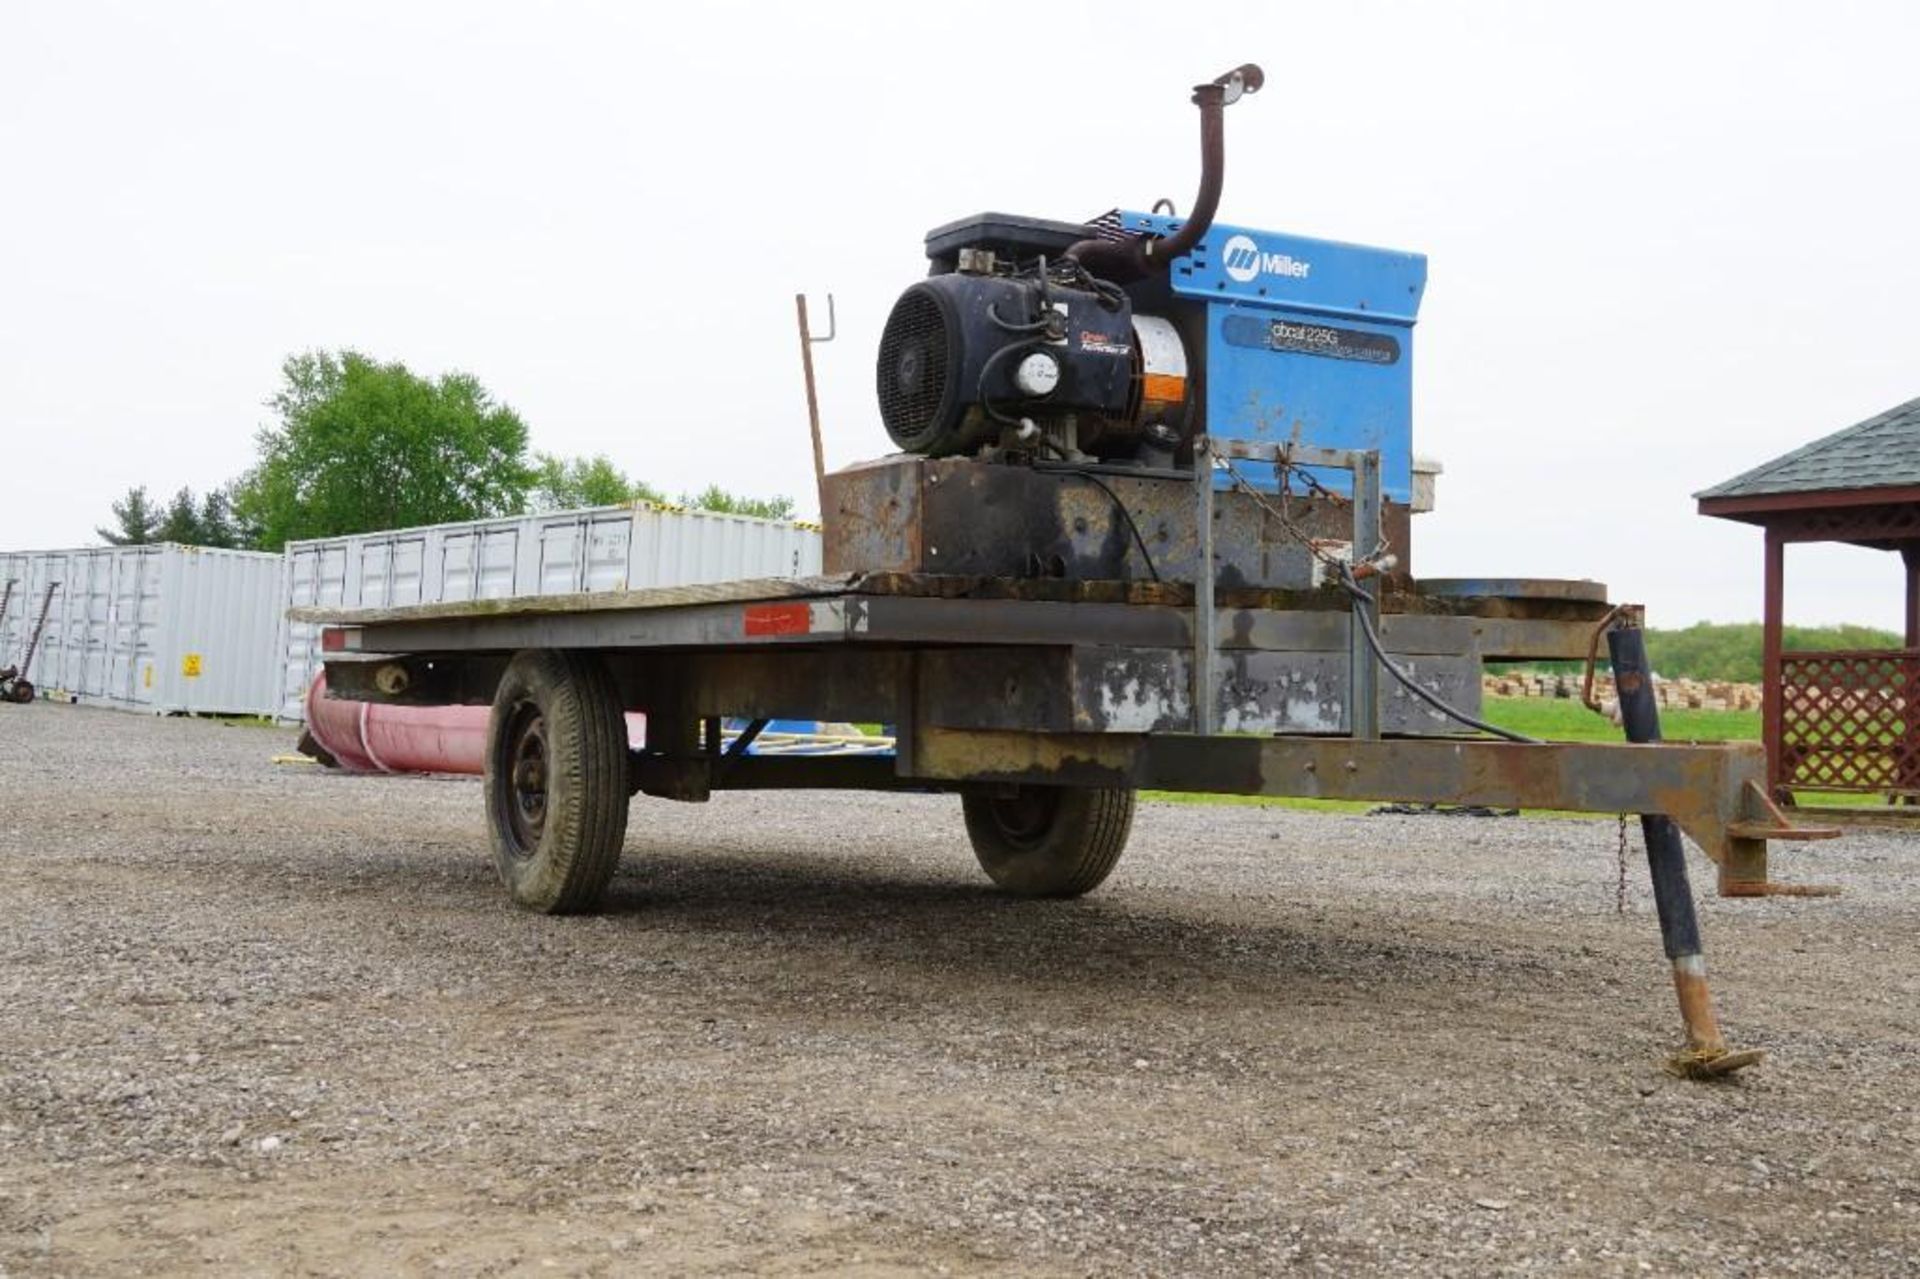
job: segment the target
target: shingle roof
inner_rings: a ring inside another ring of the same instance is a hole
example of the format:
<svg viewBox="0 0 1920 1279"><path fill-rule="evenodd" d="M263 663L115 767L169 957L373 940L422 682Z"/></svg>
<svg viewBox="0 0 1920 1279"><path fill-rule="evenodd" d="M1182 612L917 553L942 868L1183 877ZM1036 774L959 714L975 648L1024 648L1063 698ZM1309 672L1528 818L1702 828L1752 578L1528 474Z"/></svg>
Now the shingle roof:
<svg viewBox="0 0 1920 1279"><path fill-rule="evenodd" d="M1889 487L1920 487L1920 399L1914 399L1869 419L1794 450L1694 495L1698 499L1766 496L1793 493Z"/></svg>

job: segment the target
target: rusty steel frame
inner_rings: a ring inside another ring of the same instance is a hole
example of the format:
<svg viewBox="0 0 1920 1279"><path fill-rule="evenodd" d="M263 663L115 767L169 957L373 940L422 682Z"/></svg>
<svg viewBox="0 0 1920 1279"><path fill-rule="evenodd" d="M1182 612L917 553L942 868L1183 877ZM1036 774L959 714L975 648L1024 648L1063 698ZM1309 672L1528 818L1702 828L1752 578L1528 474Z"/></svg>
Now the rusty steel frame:
<svg viewBox="0 0 1920 1279"><path fill-rule="evenodd" d="M1805 838L1765 796L1765 754L1758 744L1515 743L1478 739L1246 738L1173 734L1058 734L956 730L927 726L919 731L901 771L925 780L1116 786L1216 794L1448 804L1458 803L1600 813L1665 814L1717 864L1722 895L1747 897L1780 891L1767 880L1767 840Z"/></svg>
<svg viewBox="0 0 1920 1279"><path fill-rule="evenodd" d="M1075 644L1097 635L1101 643L1191 649L1195 642L1194 610L1190 604L922 595L877 590L859 578L827 578L454 603L346 611L315 606L289 610L290 619L326 624L336 635L322 641L329 658L379 654L507 652L540 647L631 649L914 643L993 644ZM1581 659L1599 613L1582 618L1390 611L1381 616L1382 637L1393 651L1472 653L1488 659ZM1214 610L1218 649L1345 650L1351 642L1346 602L1319 600L1320 608L1221 607ZM747 608L806 610L805 624L752 630ZM948 578L916 577L918 583L940 583Z"/></svg>
<svg viewBox="0 0 1920 1279"><path fill-rule="evenodd" d="M1264 795L1487 804L1594 812L1666 813L1681 826L1720 868L1720 891L1733 896L1791 891L1767 879L1766 839L1800 837L1769 799L1764 749L1756 745L1520 744L1456 738L1233 737L1179 732L1078 731L1075 725L944 724L919 707L922 681L940 668L913 659L982 646L1048 654L1095 636L1122 650L1195 652L1195 609L1176 605L963 598L864 593L855 578L684 588L606 596L368 611L323 619L348 628L329 658L330 680L341 693L369 700L486 701L503 653L541 647L599 650L622 672L631 661L670 662L679 715L744 710L791 714L807 691L830 702L816 714L863 720L890 707L902 724L899 776L923 781L1028 780ZM1390 649L1486 656L1518 646L1576 656L1584 652L1592 624L1570 620L1387 613L1382 622ZM1343 610L1217 609L1215 651L1340 651L1351 642L1351 622ZM384 661L405 664L414 694L383 697L372 678ZM764 608L792 610L794 623L753 635L743 619ZM703 688L715 695L752 689L757 706L693 707Z"/></svg>
<svg viewBox="0 0 1920 1279"><path fill-rule="evenodd" d="M1197 629L1192 606L868 593L856 577L571 597L330 614L321 619L347 630L329 656L330 684L362 700L485 701L503 655L524 648L570 648L603 652L629 696L664 674L675 691L671 705L645 708L685 718L725 711L792 716L811 697L816 715L863 720L890 713L901 727L896 782L1026 781L1262 795L1498 805L1606 813L1665 813L1717 863L1721 893L1740 896L1797 891L1768 881L1766 840L1809 837L1789 824L1769 799L1764 751L1757 745L1524 744L1460 738L1237 737L1178 731L1136 732L1119 723L1091 732L1074 723L945 722L926 694L943 658L969 651L1058 655L1096 635L1113 650L1193 654ZM1593 624L1572 619L1391 613L1382 618L1389 649L1485 656L1519 647L1573 657L1584 654ZM1223 608L1216 611L1218 654L1249 650L1337 652L1349 646L1352 625L1344 609ZM405 665L414 693L383 696L373 678L383 663ZM792 612L792 622L755 634L745 620L763 609ZM696 705L732 695L742 705Z"/></svg>

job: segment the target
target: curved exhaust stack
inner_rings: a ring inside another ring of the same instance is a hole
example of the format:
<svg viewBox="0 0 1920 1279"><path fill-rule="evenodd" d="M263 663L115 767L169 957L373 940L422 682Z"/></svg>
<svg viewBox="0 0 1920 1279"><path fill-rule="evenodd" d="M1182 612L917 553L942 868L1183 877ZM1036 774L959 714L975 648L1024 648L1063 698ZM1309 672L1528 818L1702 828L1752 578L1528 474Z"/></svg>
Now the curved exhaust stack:
<svg viewBox="0 0 1920 1279"><path fill-rule="evenodd" d="M1166 270L1173 259L1190 251L1212 227L1224 179L1224 148L1223 109L1246 94L1256 92L1264 85L1264 74L1256 64L1246 64L1194 89L1192 100L1201 110L1201 183L1189 216L1174 234L1164 239L1144 237L1119 241L1092 239L1076 242L1067 253L1094 275L1123 284Z"/></svg>

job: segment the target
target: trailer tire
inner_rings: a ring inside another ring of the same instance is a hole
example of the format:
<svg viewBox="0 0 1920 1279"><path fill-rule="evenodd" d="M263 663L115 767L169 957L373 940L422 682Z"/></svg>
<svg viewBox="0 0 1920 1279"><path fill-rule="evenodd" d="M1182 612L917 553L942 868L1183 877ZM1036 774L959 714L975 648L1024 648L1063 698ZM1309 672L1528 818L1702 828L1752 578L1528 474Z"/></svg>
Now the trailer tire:
<svg viewBox="0 0 1920 1279"><path fill-rule="evenodd" d="M590 655L558 650L528 650L512 658L498 687L490 714L484 780L490 841L497 870L517 905L550 915L594 910L614 872L622 850L628 814L626 727L617 688L601 661Z"/></svg>
<svg viewBox="0 0 1920 1279"><path fill-rule="evenodd" d="M962 805L967 831L980 865L1001 890L1029 897L1075 897L1095 889L1108 877L1126 847L1135 810L1135 791L1130 788L1079 788L1021 785L1011 790L983 786L962 791Z"/></svg>

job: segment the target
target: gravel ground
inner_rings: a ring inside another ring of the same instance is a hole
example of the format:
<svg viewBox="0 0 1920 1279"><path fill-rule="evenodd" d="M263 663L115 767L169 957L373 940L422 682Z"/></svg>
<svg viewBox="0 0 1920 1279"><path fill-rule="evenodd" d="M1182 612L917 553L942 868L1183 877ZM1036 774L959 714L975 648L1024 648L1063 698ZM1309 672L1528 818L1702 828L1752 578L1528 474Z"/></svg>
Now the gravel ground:
<svg viewBox="0 0 1920 1279"><path fill-rule="evenodd" d="M42 705L0 711L0 1274L135 1272L934 1272L1071 1273L1316 1271L1911 1274L1920 1263L1920 990L1915 892L1920 840L1873 832L1781 852L1782 877L1840 882L1843 898L1701 903L1722 1015L1734 1039L1772 1051L1766 1065L1731 1084L1684 1084L1658 1070L1679 1031L1639 864L1624 919L1615 914L1613 822L1324 815L1230 806L1143 805L1129 854L1104 890L1076 903L1023 903L987 892L950 797L739 795L698 808L641 800L607 913L591 919L536 918L509 908L485 857L477 784L463 780L350 778L269 762L291 733Z"/></svg>

